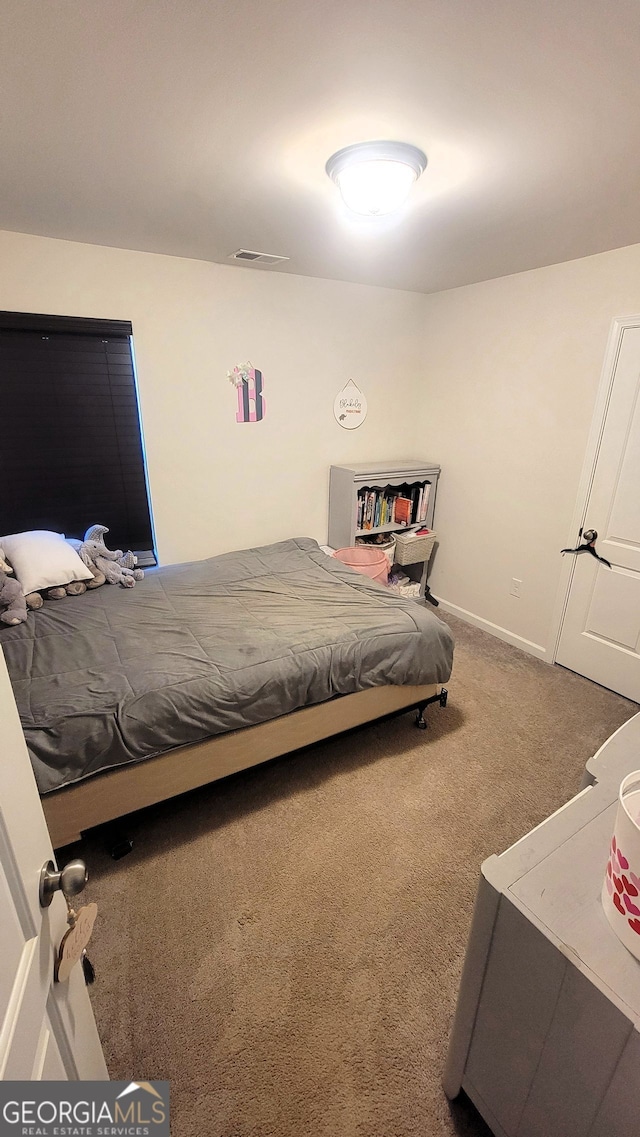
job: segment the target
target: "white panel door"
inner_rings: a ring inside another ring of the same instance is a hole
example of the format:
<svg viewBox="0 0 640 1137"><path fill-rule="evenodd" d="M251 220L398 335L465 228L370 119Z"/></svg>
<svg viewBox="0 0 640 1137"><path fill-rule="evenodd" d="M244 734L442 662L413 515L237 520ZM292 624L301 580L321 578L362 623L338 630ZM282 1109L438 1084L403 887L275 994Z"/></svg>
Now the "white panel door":
<svg viewBox="0 0 640 1137"><path fill-rule="evenodd" d="M622 330L614 359L608 402L584 519L584 528L597 530L596 551L612 564L610 569L585 553L576 556L556 661L561 664L635 701L640 701L640 327L627 327Z"/></svg>
<svg viewBox="0 0 640 1137"><path fill-rule="evenodd" d="M39 908L39 880L42 864L54 858L4 659L0 651L0 963L0 1078L8 1080L104 1080L108 1077L81 966L74 966L69 982L53 984L55 952L66 929L66 904L58 892L49 908Z"/></svg>

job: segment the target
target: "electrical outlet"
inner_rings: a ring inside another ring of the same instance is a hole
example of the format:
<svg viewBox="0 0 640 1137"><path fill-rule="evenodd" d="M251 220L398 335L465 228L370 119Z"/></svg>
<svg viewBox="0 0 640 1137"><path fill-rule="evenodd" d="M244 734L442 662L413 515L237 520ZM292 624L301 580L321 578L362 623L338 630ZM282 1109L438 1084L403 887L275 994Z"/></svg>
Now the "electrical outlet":
<svg viewBox="0 0 640 1137"><path fill-rule="evenodd" d="M520 599L521 593L522 580L516 578L512 578L510 593L513 596Z"/></svg>

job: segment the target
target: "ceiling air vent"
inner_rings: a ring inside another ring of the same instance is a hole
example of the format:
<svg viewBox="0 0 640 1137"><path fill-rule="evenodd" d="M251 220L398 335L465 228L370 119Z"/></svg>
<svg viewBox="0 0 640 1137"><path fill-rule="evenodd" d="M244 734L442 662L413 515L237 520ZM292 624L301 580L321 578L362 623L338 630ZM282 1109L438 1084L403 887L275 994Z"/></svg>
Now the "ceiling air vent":
<svg viewBox="0 0 640 1137"><path fill-rule="evenodd" d="M240 249L230 255L230 259L234 259L240 261L273 265L289 260L290 258L273 254L269 254L250 250Z"/></svg>

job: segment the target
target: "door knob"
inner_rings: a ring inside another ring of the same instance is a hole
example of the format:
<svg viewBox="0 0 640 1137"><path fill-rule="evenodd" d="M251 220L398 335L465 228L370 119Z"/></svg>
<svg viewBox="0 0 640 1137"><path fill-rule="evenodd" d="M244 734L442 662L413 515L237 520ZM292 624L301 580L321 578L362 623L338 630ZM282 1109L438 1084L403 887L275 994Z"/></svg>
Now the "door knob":
<svg viewBox="0 0 640 1137"><path fill-rule="evenodd" d="M60 890L67 896L75 896L83 891L88 879L88 873L85 863L79 859L69 862L62 870L57 871L52 860L47 861L42 867L40 875L39 893L40 905L44 909L50 905L55 892Z"/></svg>

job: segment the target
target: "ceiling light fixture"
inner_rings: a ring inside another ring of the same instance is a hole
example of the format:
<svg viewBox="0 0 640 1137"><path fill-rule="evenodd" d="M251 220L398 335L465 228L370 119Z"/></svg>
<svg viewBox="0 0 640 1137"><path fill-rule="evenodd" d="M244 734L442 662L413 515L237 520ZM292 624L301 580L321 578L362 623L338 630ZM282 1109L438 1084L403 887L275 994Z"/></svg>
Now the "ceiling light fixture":
<svg viewBox="0 0 640 1137"><path fill-rule="evenodd" d="M400 207L407 198L413 184L427 167L427 158L423 151L411 144L391 141L373 141L350 145L333 154L326 163L326 172L338 187L345 203L349 209L358 214L375 217L391 213Z"/></svg>

